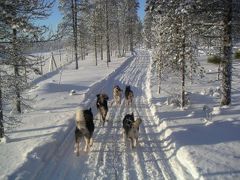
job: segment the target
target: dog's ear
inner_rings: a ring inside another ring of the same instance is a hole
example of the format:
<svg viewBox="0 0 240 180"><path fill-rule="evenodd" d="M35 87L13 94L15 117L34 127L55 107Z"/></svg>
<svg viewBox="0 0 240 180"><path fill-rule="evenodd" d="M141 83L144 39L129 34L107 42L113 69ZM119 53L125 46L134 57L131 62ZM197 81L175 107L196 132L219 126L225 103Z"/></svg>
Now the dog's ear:
<svg viewBox="0 0 240 180"><path fill-rule="evenodd" d="M108 100L110 98L106 95L105 94L105 99Z"/></svg>
<svg viewBox="0 0 240 180"><path fill-rule="evenodd" d="M102 98L105 100L108 100L109 96L108 98L107 94L102 94Z"/></svg>
<svg viewBox="0 0 240 180"><path fill-rule="evenodd" d="M97 94L96 97L99 98L100 94Z"/></svg>
<svg viewBox="0 0 240 180"><path fill-rule="evenodd" d="M134 117L134 114L133 111L131 115Z"/></svg>
<svg viewBox="0 0 240 180"><path fill-rule="evenodd" d="M91 106L89 109L90 113L91 111Z"/></svg>

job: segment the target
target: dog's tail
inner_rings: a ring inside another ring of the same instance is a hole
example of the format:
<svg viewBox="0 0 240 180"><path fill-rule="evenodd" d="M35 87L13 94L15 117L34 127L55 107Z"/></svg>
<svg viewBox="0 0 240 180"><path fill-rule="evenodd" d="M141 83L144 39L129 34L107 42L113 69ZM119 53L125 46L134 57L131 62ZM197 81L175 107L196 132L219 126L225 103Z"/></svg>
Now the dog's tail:
<svg viewBox="0 0 240 180"><path fill-rule="evenodd" d="M133 123L133 126L138 127L139 127L142 122L142 119L141 118L137 118Z"/></svg>
<svg viewBox="0 0 240 180"><path fill-rule="evenodd" d="M84 121L84 116L83 109L80 108L76 110L76 120L77 122L82 121Z"/></svg>
<svg viewBox="0 0 240 180"><path fill-rule="evenodd" d="M82 109L77 109L76 114L76 125L79 130L84 131L86 130L84 129L88 129L86 127L86 123L84 114L84 110Z"/></svg>

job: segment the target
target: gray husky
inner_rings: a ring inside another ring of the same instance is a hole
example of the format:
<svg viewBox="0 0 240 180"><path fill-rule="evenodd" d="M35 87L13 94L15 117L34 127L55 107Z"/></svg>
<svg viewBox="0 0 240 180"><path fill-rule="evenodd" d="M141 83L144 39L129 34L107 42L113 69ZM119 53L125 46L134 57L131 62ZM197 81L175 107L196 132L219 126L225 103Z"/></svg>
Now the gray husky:
<svg viewBox="0 0 240 180"><path fill-rule="evenodd" d="M93 115L91 109L91 108L86 110L80 109L79 108L76 112L76 121L75 138L75 151L77 155L78 156L79 156L80 146L80 141L84 136L85 142L85 146L84 150L87 151L89 150L93 143L92 137L94 130Z"/></svg>

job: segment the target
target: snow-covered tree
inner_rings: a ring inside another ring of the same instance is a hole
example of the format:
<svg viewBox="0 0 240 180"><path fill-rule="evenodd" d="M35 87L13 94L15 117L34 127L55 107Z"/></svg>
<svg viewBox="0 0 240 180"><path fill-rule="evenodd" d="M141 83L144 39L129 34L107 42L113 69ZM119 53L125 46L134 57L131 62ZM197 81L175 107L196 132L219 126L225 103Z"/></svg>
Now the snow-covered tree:
<svg viewBox="0 0 240 180"><path fill-rule="evenodd" d="M82 0L80 4L77 7L77 12L78 10L77 17L77 26L78 42L80 50L81 59L84 60L87 53L88 46L92 43L89 42L90 34L90 29L91 29L89 21L91 14L92 6L88 0Z"/></svg>
<svg viewBox="0 0 240 180"><path fill-rule="evenodd" d="M214 54L219 54L222 60L221 63L221 79L222 77L221 88L222 94L221 101L221 105L229 105L231 102L231 92L232 70L232 60L233 48L232 50L233 43L239 41L240 33L239 29L240 25L239 19L240 15L240 4L238 0L223 0L215 1L211 2L206 0L199 0L196 4L196 10L198 13L197 17L200 27L204 30L200 40L203 44L203 46L208 46L212 50Z"/></svg>
<svg viewBox="0 0 240 180"><path fill-rule="evenodd" d="M74 53L75 63L75 68L78 69L78 40L77 27L78 23L77 20L78 13L77 9L79 2L79 0L59 0L59 8L63 15L63 18L61 23L59 26L59 30L63 36L71 37L70 38L73 44Z"/></svg>
<svg viewBox="0 0 240 180"><path fill-rule="evenodd" d="M39 41L42 33L46 28L42 26L41 27L36 25L36 20L46 18L49 14L49 12L53 4L53 1L38 0L34 1L30 0L14 0L16 1L8 0L0 0L0 27L1 63L1 73L6 70L6 74L1 74L1 93L2 98L5 97L5 88L10 93L13 98L15 110L20 113L22 112L22 106L24 103L24 99L22 93L29 85L27 80L29 72L34 71L39 62L37 58L27 55L25 51L34 41ZM1 99L1 113L3 113L3 99Z"/></svg>
<svg viewBox="0 0 240 180"><path fill-rule="evenodd" d="M144 42L147 48L151 49L152 48L153 38L152 30L153 16L151 12L147 11L146 12L144 19Z"/></svg>
<svg viewBox="0 0 240 180"><path fill-rule="evenodd" d="M130 50L133 54L134 42L134 32L136 25L136 24L138 21L137 10L139 6L139 4L137 0L129 0L127 1L128 9L127 19L128 31L129 41L130 49Z"/></svg>
<svg viewBox="0 0 240 180"><path fill-rule="evenodd" d="M192 1L179 0L177 1L147 1L148 5L147 9L151 14L154 18L152 26L152 33L154 37L152 43L155 47L155 58L159 73L159 77L162 77L162 73L171 71L176 73L176 77L181 77L181 106L184 107L186 103L185 93L186 89L186 78L190 76L197 68L199 64L196 60L196 53L198 33L198 28L193 24L195 23L194 12L195 3Z"/></svg>

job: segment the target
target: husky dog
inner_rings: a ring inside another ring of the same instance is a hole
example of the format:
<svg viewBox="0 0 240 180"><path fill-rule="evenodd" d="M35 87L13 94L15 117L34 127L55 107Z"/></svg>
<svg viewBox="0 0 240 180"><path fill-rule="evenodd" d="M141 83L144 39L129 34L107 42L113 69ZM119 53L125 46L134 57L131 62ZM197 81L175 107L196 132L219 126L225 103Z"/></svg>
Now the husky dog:
<svg viewBox="0 0 240 180"><path fill-rule="evenodd" d="M124 117L123 122L123 139L129 138L131 141L131 148L133 148L137 146L139 134L139 127L142 122L142 119L141 118L137 118L135 121L134 118L133 112L132 114L128 114Z"/></svg>
<svg viewBox="0 0 240 180"><path fill-rule="evenodd" d="M80 146L80 140L81 140L83 136L85 140L85 151L88 151L91 146L92 146L93 142L92 137L94 130L93 115L91 109L92 108L86 109L88 110L78 109L76 112L76 121L75 138L75 151L77 155L78 156L79 156Z"/></svg>
<svg viewBox="0 0 240 180"><path fill-rule="evenodd" d="M134 96L133 92L130 87L131 86L126 86L125 91L125 100L127 105L131 105L130 104L132 105L133 98Z"/></svg>
<svg viewBox="0 0 240 180"><path fill-rule="evenodd" d="M112 104L115 102L116 105L120 105L121 103L122 90L117 84L113 89L113 100Z"/></svg>
<svg viewBox="0 0 240 180"><path fill-rule="evenodd" d="M103 126L106 120L106 118L108 111L108 104L107 102L109 98L106 94L97 94L96 97L97 95L97 100L96 105L99 112L101 116L101 119L103 123Z"/></svg>

